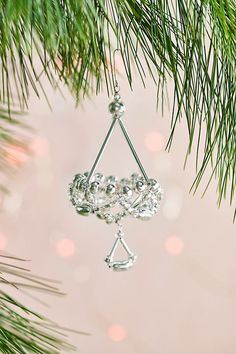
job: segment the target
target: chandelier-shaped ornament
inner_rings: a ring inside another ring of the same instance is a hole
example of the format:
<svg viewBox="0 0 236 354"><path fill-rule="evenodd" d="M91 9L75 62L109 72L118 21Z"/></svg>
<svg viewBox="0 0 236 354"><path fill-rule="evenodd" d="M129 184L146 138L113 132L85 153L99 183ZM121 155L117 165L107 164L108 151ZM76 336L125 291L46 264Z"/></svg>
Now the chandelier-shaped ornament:
<svg viewBox="0 0 236 354"><path fill-rule="evenodd" d="M72 203L79 215L87 216L94 214L100 219L105 221L108 224L117 223L118 230L114 244L110 252L105 260L109 268L115 271L121 271L130 269L133 265L137 258L129 249L125 241L121 223L124 218L129 217L133 217L142 220L149 220L156 214L159 209L161 200L163 195L162 189L156 179L148 177L131 141L123 122L122 117L125 111L125 107L119 94L119 88L116 83L114 98L109 106L109 110L112 115L112 121L110 127L93 165L89 172L75 174L73 181L69 186L69 195ZM128 178L119 178L115 176L106 176L95 171L101 157L112 133L116 125L120 127L122 132L139 167L140 173L134 173ZM127 254L127 258L123 260L114 260L115 251L119 245L124 249Z"/></svg>

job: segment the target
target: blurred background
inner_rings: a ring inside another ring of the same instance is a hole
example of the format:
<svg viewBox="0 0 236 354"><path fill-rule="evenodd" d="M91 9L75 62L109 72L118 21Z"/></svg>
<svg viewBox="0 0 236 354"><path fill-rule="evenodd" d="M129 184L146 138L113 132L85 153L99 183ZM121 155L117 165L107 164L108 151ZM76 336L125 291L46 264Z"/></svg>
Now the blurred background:
<svg viewBox="0 0 236 354"><path fill-rule="evenodd" d="M195 176L195 155L190 156L184 172L183 167L188 140L184 119L177 129L171 151L167 153L165 148L170 130L171 113L166 102L164 115L156 111L156 91L150 80L145 90L138 80L131 92L124 81L120 81L121 95L127 109L124 121L136 149L150 177L157 178L164 189L165 195L159 214L147 222L131 219L124 221L125 240L138 257L136 264L129 272L115 273L109 270L103 260L113 244L116 227L105 223L92 216L84 217L78 216L67 198L68 185L75 173L88 171L92 165L109 126L110 118L107 107L111 99L104 93L90 99L85 99L77 109L68 90L62 89L64 97L58 92L53 92L45 79L44 87L54 111L50 111L45 99L38 100L32 92L28 116L24 120L33 128L30 146L32 157L21 151L16 151L13 163L21 166L16 174L7 176L6 183L12 194L1 197L0 232L0 250L31 260L28 265L34 273L61 281L61 290L67 293L67 297L59 298L41 294L39 300L48 303L48 307L22 294L18 298L31 307L63 326L90 333L89 337L70 333L69 340L78 347L77 353L87 354L236 354L236 266L235 257L236 243L235 226L232 221L233 211L225 202L218 210L216 192L216 185L213 180L205 197L201 199L204 183L195 196L188 193ZM120 130L116 129L98 168L98 172L125 177L138 170Z"/></svg>

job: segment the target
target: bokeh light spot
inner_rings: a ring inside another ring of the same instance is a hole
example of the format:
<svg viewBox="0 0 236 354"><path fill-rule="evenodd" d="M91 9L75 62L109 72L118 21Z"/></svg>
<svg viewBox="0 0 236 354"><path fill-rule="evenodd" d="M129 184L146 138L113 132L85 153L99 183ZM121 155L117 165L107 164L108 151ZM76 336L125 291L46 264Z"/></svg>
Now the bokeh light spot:
<svg viewBox="0 0 236 354"><path fill-rule="evenodd" d="M127 334L126 330L123 326L119 325L112 325L108 330L108 335L110 339L116 342L118 342L122 341L126 338Z"/></svg>
<svg viewBox="0 0 236 354"><path fill-rule="evenodd" d="M152 152L155 152L160 151L164 148L165 142L164 143L164 138L160 133L156 131L152 131L147 134L145 138L145 145L148 150Z"/></svg>
<svg viewBox="0 0 236 354"><path fill-rule="evenodd" d="M56 250L59 255L64 258L68 258L73 256L75 252L75 245L73 241L71 239L67 238L63 238L63 239L57 241L56 246Z"/></svg>
<svg viewBox="0 0 236 354"><path fill-rule="evenodd" d="M4 251L6 248L7 243L7 239L1 232L0 235L0 251Z"/></svg>
<svg viewBox="0 0 236 354"><path fill-rule="evenodd" d="M169 236L165 242L165 249L168 254L173 255L178 255L182 253L184 249L184 243L182 239L176 236Z"/></svg>

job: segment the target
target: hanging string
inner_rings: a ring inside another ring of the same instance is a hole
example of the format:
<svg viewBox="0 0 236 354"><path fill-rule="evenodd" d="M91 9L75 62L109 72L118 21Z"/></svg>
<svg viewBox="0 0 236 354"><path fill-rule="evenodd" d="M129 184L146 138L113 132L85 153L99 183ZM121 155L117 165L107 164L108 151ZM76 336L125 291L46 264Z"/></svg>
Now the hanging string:
<svg viewBox="0 0 236 354"><path fill-rule="evenodd" d="M120 88L117 80L116 61L116 55L119 51L121 54L120 43L120 34L121 30L120 19L120 6L118 5L117 9L117 13L116 30L116 48L113 52L113 70L114 78L113 82L114 88L114 94L117 94L120 90Z"/></svg>
<svg viewBox="0 0 236 354"><path fill-rule="evenodd" d="M116 53L121 51L120 50L119 48L116 48L113 53L113 61L114 75L114 79L115 79L113 84L114 86L114 94L115 94L119 93L120 89L117 79L116 72L116 63L115 61Z"/></svg>

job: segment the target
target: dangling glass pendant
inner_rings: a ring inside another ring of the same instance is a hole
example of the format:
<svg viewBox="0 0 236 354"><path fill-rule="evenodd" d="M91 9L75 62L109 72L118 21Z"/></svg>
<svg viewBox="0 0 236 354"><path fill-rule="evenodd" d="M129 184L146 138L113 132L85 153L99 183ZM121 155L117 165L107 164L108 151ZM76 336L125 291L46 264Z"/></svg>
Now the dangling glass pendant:
<svg viewBox="0 0 236 354"><path fill-rule="evenodd" d="M116 85L114 98L109 106L109 110L112 115L112 122L107 134L91 169L90 172L76 174L72 182L69 186L69 193L70 199L78 214L86 216L94 213L99 219L103 220L108 224L115 223L119 226L115 242L109 254L105 260L109 268L115 271L121 271L129 269L132 267L137 257L130 251L123 237L124 235L120 221L129 215L141 220L148 220L158 211L163 194L162 190L158 182L154 179L149 179L140 161L121 118L125 111L125 107L120 97L118 84ZM95 171L99 161L111 135L117 122L125 138L137 163L141 173L134 173L128 178L119 179L115 176L105 176ZM127 254L127 259L115 261L113 258L116 250L119 245L123 247ZM117 208L118 205L119 212L113 212L113 208Z"/></svg>

